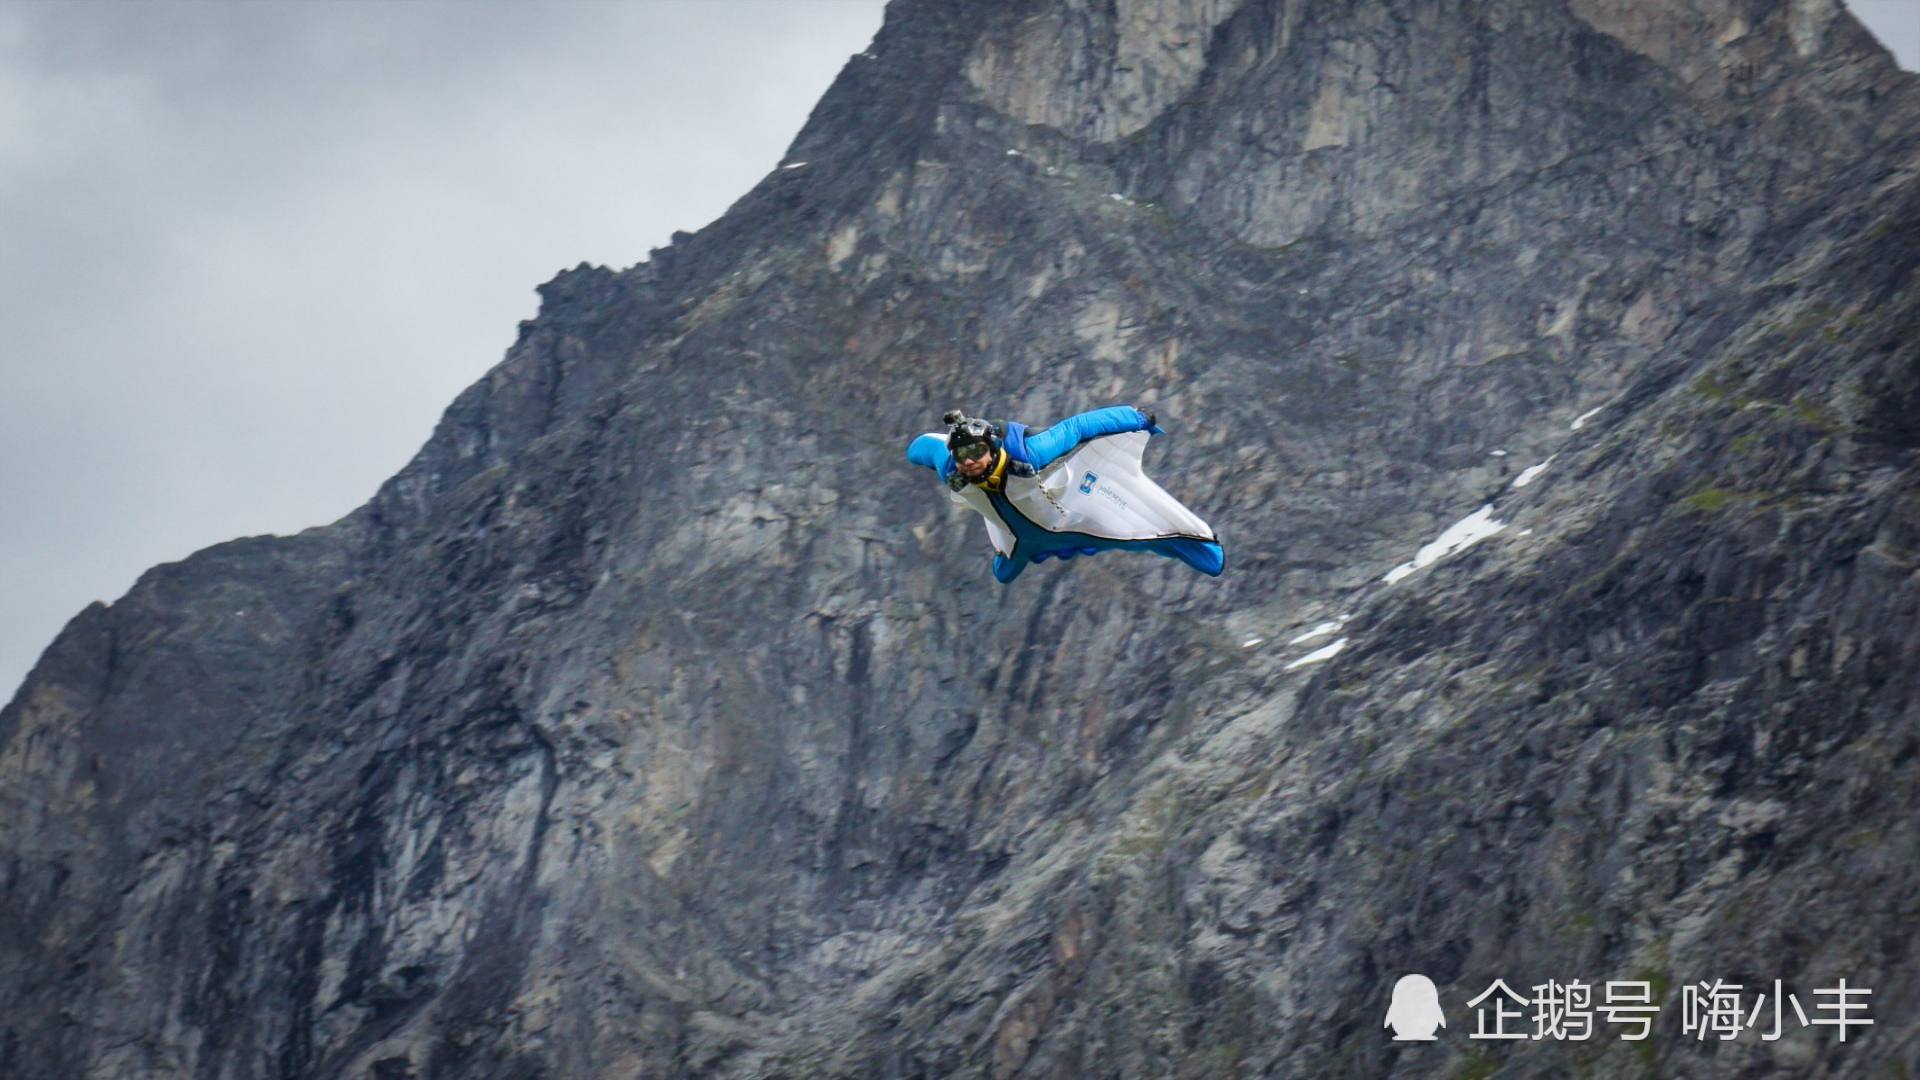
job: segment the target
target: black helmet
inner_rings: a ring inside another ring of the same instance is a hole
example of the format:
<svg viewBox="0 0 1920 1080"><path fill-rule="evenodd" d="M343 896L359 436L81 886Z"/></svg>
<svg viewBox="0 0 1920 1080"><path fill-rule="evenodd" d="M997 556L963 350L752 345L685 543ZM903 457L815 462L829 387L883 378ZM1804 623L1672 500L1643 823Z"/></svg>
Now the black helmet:
<svg viewBox="0 0 1920 1080"><path fill-rule="evenodd" d="M990 452L997 450L999 432L995 425L983 419L969 417L959 410L951 410L942 418L949 426L947 444L949 451L956 459L960 457L959 449L977 444L984 444ZM967 456L979 456L976 452Z"/></svg>

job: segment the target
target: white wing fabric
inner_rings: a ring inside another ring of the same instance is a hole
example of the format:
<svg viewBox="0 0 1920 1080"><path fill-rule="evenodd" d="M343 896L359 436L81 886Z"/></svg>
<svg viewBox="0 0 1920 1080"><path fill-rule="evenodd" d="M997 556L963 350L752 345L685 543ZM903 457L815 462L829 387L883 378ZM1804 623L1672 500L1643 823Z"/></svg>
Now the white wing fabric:
<svg viewBox="0 0 1920 1080"><path fill-rule="evenodd" d="M1079 556L1113 548L1142 547L1186 562L1205 573L1218 575L1225 560L1216 535L1207 523L1145 475L1141 462L1150 435L1140 430L1086 440L1031 477L1007 476L1003 494L997 497L971 484L951 497L981 513L996 553L995 576L1007 582L1030 562Z"/></svg>

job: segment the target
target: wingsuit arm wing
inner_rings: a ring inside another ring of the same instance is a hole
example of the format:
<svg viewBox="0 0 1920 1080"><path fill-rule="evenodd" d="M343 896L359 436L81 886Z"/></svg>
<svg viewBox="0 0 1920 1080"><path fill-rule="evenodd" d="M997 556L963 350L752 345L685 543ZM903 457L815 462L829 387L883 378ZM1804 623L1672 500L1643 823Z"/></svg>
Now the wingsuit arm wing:
<svg viewBox="0 0 1920 1080"><path fill-rule="evenodd" d="M937 473L942 472L948 457L948 452L944 438L937 434L927 433L916 437L907 447L907 458L911 463L931 468Z"/></svg>
<svg viewBox="0 0 1920 1080"><path fill-rule="evenodd" d="M1026 435L1025 444L1030 464L1035 468L1042 468L1086 440L1102 436L1137 431L1147 431L1154 434L1163 433L1146 413L1132 406L1121 405L1087 411L1061 420L1043 431Z"/></svg>

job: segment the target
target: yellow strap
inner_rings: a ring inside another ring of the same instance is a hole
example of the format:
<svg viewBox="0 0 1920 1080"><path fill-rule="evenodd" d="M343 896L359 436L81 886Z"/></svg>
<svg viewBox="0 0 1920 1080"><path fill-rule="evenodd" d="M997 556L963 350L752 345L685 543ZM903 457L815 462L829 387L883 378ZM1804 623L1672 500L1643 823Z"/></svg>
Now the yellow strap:
<svg viewBox="0 0 1920 1080"><path fill-rule="evenodd" d="M1000 448L997 452L998 456L995 467L978 484L990 491L998 492L1003 489L1004 479L1010 458L1004 448Z"/></svg>

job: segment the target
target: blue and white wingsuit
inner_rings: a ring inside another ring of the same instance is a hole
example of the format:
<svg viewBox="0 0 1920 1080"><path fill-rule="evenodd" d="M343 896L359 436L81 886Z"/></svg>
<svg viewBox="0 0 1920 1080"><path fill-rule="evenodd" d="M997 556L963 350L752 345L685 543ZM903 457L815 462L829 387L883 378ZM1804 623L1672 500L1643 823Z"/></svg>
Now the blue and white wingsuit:
<svg viewBox="0 0 1920 1080"><path fill-rule="evenodd" d="M1004 452L988 476L977 482L953 482L959 471L949 452L945 432L918 435L906 449L909 461L935 470L947 484L952 498L982 514L995 551L992 574L1002 583L1011 582L1030 563L1055 558L1063 560L1117 548L1145 550L1182 561L1209 576L1222 573L1225 554L1212 528L1142 472L1142 456L1151 434L1164 434L1145 413L1131 406L1113 406L1073 415L1037 433L1009 421L999 442ZM1010 470L1009 461L1023 463L1031 470Z"/></svg>

